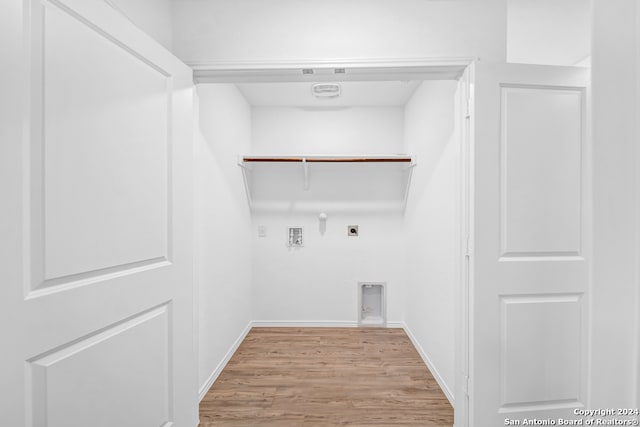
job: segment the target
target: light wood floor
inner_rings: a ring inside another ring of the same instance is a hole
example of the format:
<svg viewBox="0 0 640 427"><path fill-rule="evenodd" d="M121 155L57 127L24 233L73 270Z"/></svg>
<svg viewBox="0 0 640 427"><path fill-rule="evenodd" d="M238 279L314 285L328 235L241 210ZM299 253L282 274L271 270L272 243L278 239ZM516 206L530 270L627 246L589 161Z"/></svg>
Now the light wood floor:
<svg viewBox="0 0 640 427"><path fill-rule="evenodd" d="M408 425L428 427L451 427L453 423L453 409L402 329L368 328L253 328L200 404L200 427L223 426L389 426Z"/></svg>

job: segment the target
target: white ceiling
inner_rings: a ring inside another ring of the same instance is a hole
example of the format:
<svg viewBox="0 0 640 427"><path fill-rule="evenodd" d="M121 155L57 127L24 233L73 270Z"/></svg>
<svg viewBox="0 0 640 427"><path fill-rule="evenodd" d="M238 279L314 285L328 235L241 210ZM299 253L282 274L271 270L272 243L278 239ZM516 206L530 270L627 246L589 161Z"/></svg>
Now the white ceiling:
<svg viewBox="0 0 640 427"><path fill-rule="evenodd" d="M319 99L313 96L311 89L312 83L303 82L271 83L242 83L236 84L250 105L257 106L316 107L375 106L404 106L420 84L420 81L348 81L339 83L341 87L341 94L338 98L324 99Z"/></svg>

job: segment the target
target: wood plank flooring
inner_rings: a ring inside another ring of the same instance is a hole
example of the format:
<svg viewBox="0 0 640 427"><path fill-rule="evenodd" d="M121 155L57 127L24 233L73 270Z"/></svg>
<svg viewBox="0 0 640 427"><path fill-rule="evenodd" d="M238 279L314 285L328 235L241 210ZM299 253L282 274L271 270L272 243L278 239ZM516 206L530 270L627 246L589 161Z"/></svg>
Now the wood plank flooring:
<svg viewBox="0 0 640 427"><path fill-rule="evenodd" d="M370 328L253 328L240 346L200 405L200 427L227 426L304 426L396 426L451 427L453 423L453 409L402 329Z"/></svg>

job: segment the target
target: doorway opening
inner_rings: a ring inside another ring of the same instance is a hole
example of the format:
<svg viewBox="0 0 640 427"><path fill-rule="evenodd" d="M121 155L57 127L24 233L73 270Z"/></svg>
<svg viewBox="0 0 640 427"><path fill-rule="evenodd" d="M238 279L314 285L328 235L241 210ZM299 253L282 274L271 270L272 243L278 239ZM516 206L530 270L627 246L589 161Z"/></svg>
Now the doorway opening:
<svg viewBox="0 0 640 427"><path fill-rule="evenodd" d="M243 208L235 195L231 200L242 211L244 231L237 232L251 247L250 326L358 326L358 315L354 311L361 290L357 283L385 283L386 326L403 328L455 409L457 427L467 425L469 362L469 316L470 260L473 231L471 227L472 165L472 61L427 61L348 62L207 67L195 70L204 156L211 155L210 163L198 166L204 176L219 166L220 171L200 179L199 203L205 207L213 179L241 184ZM200 299L199 336L213 336L218 325L207 316L207 295ZM237 129L245 127L244 145L222 148L224 155L217 155L218 144L237 137ZM291 226L304 232L304 244L288 245ZM205 273L200 275L200 294L216 295ZM217 376L204 367L201 377L206 379L204 393ZM235 150L233 168L218 165L226 155ZM203 241L199 265L212 262ZM215 115L237 107L244 111L237 116ZM215 217L216 211L209 217L201 215L199 228ZM232 353L229 349L216 368L218 372ZM206 359L208 350L201 345L200 360ZM220 131L232 122L237 124L233 131ZM318 98L313 89L327 87Z"/></svg>

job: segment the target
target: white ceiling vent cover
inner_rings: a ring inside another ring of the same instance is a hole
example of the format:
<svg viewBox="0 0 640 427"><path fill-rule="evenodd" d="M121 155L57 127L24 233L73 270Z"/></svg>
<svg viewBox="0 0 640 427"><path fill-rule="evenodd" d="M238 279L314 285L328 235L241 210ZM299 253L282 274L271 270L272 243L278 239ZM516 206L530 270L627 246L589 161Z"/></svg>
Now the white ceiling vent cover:
<svg viewBox="0 0 640 427"><path fill-rule="evenodd" d="M312 94L317 98L335 98L339 96L341 92L341 88L339 84L335 83L318 83L312 85L311 90L312 88Z"/></svg>

